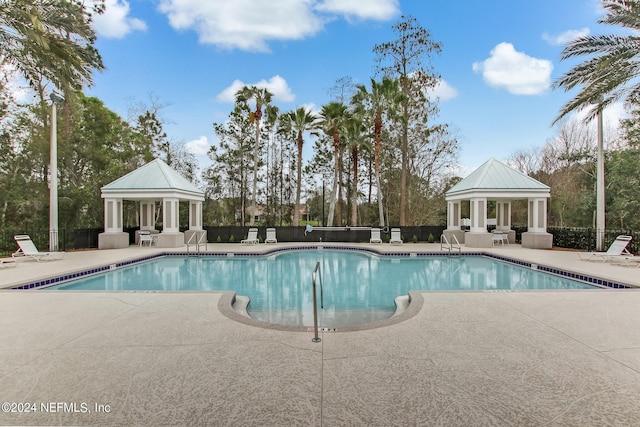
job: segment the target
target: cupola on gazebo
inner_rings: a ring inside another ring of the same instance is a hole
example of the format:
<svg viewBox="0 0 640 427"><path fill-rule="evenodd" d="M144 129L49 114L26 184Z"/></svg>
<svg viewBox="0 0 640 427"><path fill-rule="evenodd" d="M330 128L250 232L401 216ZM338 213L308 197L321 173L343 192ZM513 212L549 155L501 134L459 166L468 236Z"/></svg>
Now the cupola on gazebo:
<svg viewBox="0 0 640 427"><path fill-rule="evenodd" d="M547 204L550 197L550 188L536 180L492 158L452 187L446 194L447 208L447 228L444 233L449 240L453 235L468 247L492 247L492 237L487 228L487 205L489 201L496 201L496 230L508 233L509 242L515 243L515 231L511 230L511 205L514 200L528 200L528 231L522 234L522 246L526 248L552 248L553 236L547 232ZM470 203L470 229L465 233L461 228L461 205L464 201Z"/></svg>
<svg viewBox="0 0 640 427"><path fill-rule="evenodd" d="M159 158L102 187L101 197L105 200L105 232L100 234L98 245L100 249L120 248L129 247L129 234L123 231L123 200L140 201L140 229L156 233L155 224L155 214L156 202L161 202L162 210L162 229L157 238L158 247L182 247L191 235L205 233L202 229L202 204L204 200L204 193ZM180 232L179 215L179 202L189 202L189 227L186 233Z"/></svg>

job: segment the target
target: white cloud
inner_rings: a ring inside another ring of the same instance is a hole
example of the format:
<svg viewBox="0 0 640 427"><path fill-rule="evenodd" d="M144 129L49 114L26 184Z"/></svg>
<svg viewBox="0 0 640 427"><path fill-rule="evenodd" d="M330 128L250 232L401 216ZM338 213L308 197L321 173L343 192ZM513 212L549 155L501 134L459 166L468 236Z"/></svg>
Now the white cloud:
<svg viewBox="0 0 640 427"><path fill-rule="evenodd" d="M458 94L457 90L448 83L444 79L440 79L436 85L436 86L429 90L428 93L429 96L438 99L442 102L450 100L456 98Z"/></svg>
<svg viewBox="0 0 640 427"><path fill-rule="evenodd" d="M295 96L292 92L285 79L278 75L276 75L267 80L261 80L255 83L245 83L240 80L234 80L231 85L226 88L216 96L216 100L220 102L226 102L231 103L235 102L237 91L241 89L245 86L255 86L268 89L273 95L275 101L290 102L294 100Z"/></svg>
<svg viewBox="0 0 640 427"><path fill-rule="evenodd" d="M542 34L542 39L546 41L552 45L564 45L571 41L580 37L586 36L590 34L590 28L586 27L578 30L569 30L559 34L553 35L546 33Z"/></svg>
<svg viewBox="0 0 640 427"><path fill-rule="evenodd" d="M268 42L275 40L299 40L315 35L323 29L326 22L337 15L350 18L382 20L389 19L398 13L398 0L368 0L364 7L361 0L324 0L319 3L315 0L273 0L269 1L259 0L160 0L159 11L167 15L170 25L177 30L193 30L198 34L200 42L204 44L211 44L223 49L237 49L258 52L269 52Z"/></svg>
<svg viewBox="0 0 640 427"><path fill-rule="evenodd" d="M200 43L212 44L225 49L239 49L249 51L268 51L267 40L298 40L315 34L322 29L323 23L321 18L312 13L310 0L274 0L270 1L254 0L162 0L159 7L160 11L168 16L170 24L175 30L195 30L199 36Z"/></svg>
<svg viewBox="0 0 640 427"><path fill-rule="evenodd" d="M133 31L146 31L147 27L146 23L138 18L129 17L130 7L128 2L124 0L106 0L104 13L100 15L93 15L93 26L98 35L103 37L121 39Z"/></svg>
<svg viewBox="0 0 640 427"><path fill-rule="evenodd" d="M210 145L206 136L200 136L197 140L190 141L185 144L185 149L194 155L199 156L206 156L209 150Z"/></svg>
<svg viewBox="0 0 640 427"><path fill-rule="evenodd" d="M356 18L356 19L385 21L391 19L399 14L399 6L397 0L368 0L365 7L361 1L353 0L325 0L315 7L316 10L345 16L348 19Z"/></svg>
<svg viewBox="0 0 640 427"><path fill-rule="evenodd" d="M503 88L515 95L532 95L541 94L550 87L551 81L550 77L553 67L551 61L532 57L516 50L512 44L504 42L497 45L490 53L490 57L483 61L473 63L473 72L482 73L484 81L492 87Z"/></svg>

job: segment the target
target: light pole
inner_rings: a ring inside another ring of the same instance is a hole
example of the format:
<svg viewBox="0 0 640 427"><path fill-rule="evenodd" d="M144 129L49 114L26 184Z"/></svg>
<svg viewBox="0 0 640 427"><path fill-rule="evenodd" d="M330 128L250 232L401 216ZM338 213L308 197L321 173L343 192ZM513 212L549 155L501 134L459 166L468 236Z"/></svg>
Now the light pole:
<svg viewBox="0 0 640 427"><path fill-rule="evenodd" d="M597 123L598 143L597 152L596 193L596 251L600 252L604 251L605 217L605 191L604 168L603 128L603 119L602 104L598 105Z"/></svg>
<svg viewBox="0 0 640 427"><path fill-rule="evenodd" d="M53 252L58 251L58 199L57 162L57 125L56 104L64 102L65 98L61 93L54 91L49 95L52 102L51 124L50 147L50 205L49 228L49 250Z"/></svg>

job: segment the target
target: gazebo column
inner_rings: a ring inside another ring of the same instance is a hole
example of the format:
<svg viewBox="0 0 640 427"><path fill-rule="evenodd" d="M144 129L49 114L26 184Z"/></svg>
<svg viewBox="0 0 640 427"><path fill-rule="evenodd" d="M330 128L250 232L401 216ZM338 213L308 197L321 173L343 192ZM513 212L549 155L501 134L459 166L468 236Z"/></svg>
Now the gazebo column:
<svg viewBox="0 0 640 427"><path fill-rule="evenodd" d="M206 238L202 235L206 235L206 231L202 229L202 202L191 200L189 203L189 229L185 232L184 241L185 244L207 243Z"/></svg>
<svg viewBox="0 0 640 427"><path fill-rule="evenodd" d="M449 243L455 243L454 236L459 243L465 243L465 232L461 228L461 200L456 200L454 201L448 201L447 208L447 229L443 233L445 237Z"/></svg>
<svg viewBox="0 0 640 427"><path fill-rule="evenodd" d="M163 198L163 233L174 233L179 232L179 200L176 198Z"/></svg>
<svg viewBox="0 0 640 427"><path fill-rule="evenodd" d="M473 198L470 202L470 214L471 220L470 231L478 233L485 232L487 231L487 198Z"/></svg>
<svg viewBox="0 0 640 427"><path fill-rule="evenodd" d="M129 246L129 234L124 232L123 233L122 218L122 206L123 200L120 198L105 198L104 205L104 226L105 232L99 234L98 243L99 249L105 249L124 248Z"/></svg>
<svg viewBox="0 0 640 427"><path fill-rule="evenodd" d="M496 230L508 233L508 237L509 243L515 243L515 231L511 229L511 201L497 201L496 204Z"/></svg>
<svg viewBox="0 0 640 427"><path fill-rule="evenodd" d="M492 236L487 230L487 198L471 198L470 203L470 217L471 223L470 228L470 232L465 235L465 245L468 247L492 247Z"/></svg>
<svg viewBox="0 0 640 427"><path fill-rule="evenodd" d="M163 219L163 229L158 238L158 247L168 247L172 248L182 246L184 243L184 234L179 231L179 198L167 197L162 199Z"/></svg>
<svg viewBox="0 0 640 427"><path fill-rule="evenodd" d="M553 245L553 236L549 233L547 233L547 198L528 198L528 231L522 234L522 247L526 248L543 249L550 249Z"/></svg>

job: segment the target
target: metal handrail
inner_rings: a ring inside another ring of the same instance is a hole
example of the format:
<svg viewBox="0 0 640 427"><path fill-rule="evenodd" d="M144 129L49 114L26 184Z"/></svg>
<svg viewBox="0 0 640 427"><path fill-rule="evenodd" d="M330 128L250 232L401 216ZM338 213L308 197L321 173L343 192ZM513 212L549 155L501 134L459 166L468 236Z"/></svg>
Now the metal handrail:
<svg viewBox="0 0 640 427"><path fill-rule="evenodd" d="M202 233L201 237L200 238L197 243L197 249L199 254L200 252L200 246L202 243L205 247L205 251L207 249L206 246L206 242L203 242L203 240L206 240L207 234L208 233Z"/></svg>
<svg viewBox="0 0 640 427"><path fill-rule="evenodd" d="M314 342L320 342L321 340L318 335L318 318L317 309L316 274L319 273L320 267L320 263L318 260L312 274L313 298L313 302L314 324L314 338L311 340ZM321 303L323 306L322 285L322 280L321 283Z"/></svg>
<svg viewBox="0 0 640 427"><path fill-rule="evenodd" d="M458 252L461 253L461 246L457 238L453 233L452 237L455 242L456 246L448 240L444 234L442 234L441 237L441 250L444 250L443 246L445 246L448 250L451 255L452 248L453 249L458 249Z"/></svg>
<svg viewBox="0 0 640 427"><path fill-rule="evenodd" d="M197 240L195 244L196 248L196 253L200 254L200 245L203 244L205 245L205 250L206 248L206 243L203 243L203 239L206 238L206 233L202 233L202 236ZM198 233L193 233L190 237L187 242L187 254L191 253L190 252L190 246L194 237L196 237Z"/></svg>

